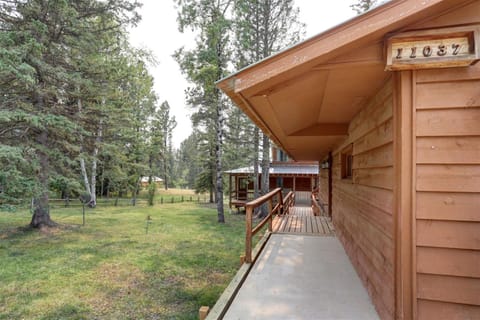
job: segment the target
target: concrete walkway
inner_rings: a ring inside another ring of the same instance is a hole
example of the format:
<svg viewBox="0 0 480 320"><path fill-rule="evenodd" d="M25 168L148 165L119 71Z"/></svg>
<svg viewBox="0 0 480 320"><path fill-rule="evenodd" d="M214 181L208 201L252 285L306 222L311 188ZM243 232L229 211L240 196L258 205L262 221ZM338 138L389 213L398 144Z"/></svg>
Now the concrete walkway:
<svg viewBox="0 0 480 320"><path fill-rule="evenodd" d="M348 259L338 239L334 237L324 237L278 234L273 234L269 240L226 314L223 319L235 320L270 319L305 319L318 320L349 319L362 320L379 319L366 291Z"/></svg>

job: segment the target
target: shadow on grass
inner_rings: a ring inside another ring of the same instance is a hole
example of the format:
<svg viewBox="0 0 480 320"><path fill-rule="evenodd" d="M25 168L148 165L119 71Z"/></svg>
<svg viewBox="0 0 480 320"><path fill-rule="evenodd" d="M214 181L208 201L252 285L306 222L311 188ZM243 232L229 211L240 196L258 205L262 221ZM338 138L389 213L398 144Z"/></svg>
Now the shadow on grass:
<svg viewBox="0 0 480 320"><path fill-rule="evenodd" d="M44 320L65 319L76 320L89 318L90 310L84 306L78 305L68 304L64 304L41 317L40 319Z"/></svg>
<svg viewBox="0 0 480 320"><path fill-rule="evenodd" d="M20 238L28 233L30 233L34 231L34 229L27 225L28 226L16 227L9 228L2 230L0 230L0 239L5 240L10 240Z"/></svg>
<svg viewBox="0 0 480 320"><path fill-rule="evenodd" d="M34 228L29 225L24 226L7 228L3 230L0 230L0 239L5 240L17 240L26 237L31 236L32 234L44 236L49 236L56 235L62 233L66 231L73 231L81 229L81 225L75 224L63 224L57 223L57 225L53 227L40 228Z"/></svg>

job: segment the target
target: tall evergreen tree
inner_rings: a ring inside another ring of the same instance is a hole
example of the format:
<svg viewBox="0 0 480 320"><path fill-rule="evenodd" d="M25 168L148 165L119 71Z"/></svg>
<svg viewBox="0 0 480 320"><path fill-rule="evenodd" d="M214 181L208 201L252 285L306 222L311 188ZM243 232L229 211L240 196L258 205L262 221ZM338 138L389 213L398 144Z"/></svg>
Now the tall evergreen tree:
<svg viewBox="0 0 480 320"><path fill-rule="evenodd" d="M226 99L215 85L215 82L226 75L227 64L230 60L229 40L230 20L226 17L234 0L203 1L189 0L175 0L179 10L178 19L180 32L189 27L198 32L196 47L190 51L181 49L176 52L175 56L187 78L195 85L187 91L187 102L196 109L192 120L197 129L204 132L206 150L204 157L210 159L202 175L208 181L209 176L213 182L211 188L215 192L215 199L217 206L218 222L223 223L225 220L224 215L223 192L223 172L222 161L225 114L227 107Z"/></svg>
<svg viewBox="0 0 480 320"><path fill-rule="evenodd" d="M176 170L177 182L181 185L190 189L196 189L197 192L201 191L196 188L196 180L200 175L202 171L200 161L198 132L195 129L194 132L186 139L182 142L179 149L176 154L176 161L175 161L177 165Z"/></svg>
<svg viewBox="0 0 480 320"><path fill-rule="evenodd" d="M241 68L249 64L256 62L273 54L299 41L303 35L305 26L298 20L299 10L294 4L294 0L239 0L235 2L234 18L235 22L235 41L237 68ZM269 162L270 142L268 136L262 135L262 193L266 194L269 190ZM252 130L254 133L251 143L254 147L252 152L253 156L255 197L257 196L259 141L259 133L258 128Z"/></svg>
<svg viewBox="0 0 480 320"><path fill-rule="evenodd" d="M32 158L34 169L21 172L32 185L31 191L34 198L34 210L31 222L31 227L53 226L54 222L50 218L48 202L49 185L51 178L57 175L68 178L73 159L79 151L79 137L87 135L87 130L79 125L78 88L91 80L85 75L82 65L86 57L114 34L122 35L124 25L137 23L139 17L135 11L138 6L137 1L118 0L98 1L88 0L66 1L30 0L0 0L0 24L2 28L0 35L0 91L0 127L4 129L0 135L2 150L9 150L10 155L23 154Z"/></svg>
<svg viewBox="0 0 480 320"><path fill-rule="evenodd" d="M170 106L168 101L164 101L155 111L151 120L150 130L149 155L150 179L152 175L163 176L165 190L168 190L173 173L173 160L172 133L177 124L175 117L170 114Z"/></svg>

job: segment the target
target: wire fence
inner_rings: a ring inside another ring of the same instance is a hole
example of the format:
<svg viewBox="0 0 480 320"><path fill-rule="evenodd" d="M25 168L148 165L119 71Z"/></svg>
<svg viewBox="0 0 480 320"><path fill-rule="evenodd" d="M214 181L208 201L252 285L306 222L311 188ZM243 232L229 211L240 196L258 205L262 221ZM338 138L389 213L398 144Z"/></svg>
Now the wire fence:
<svg viewBox="0 0 480 320"><path fill-rule="evenodd" d="M132 206L148 206L148 199L142 198L96 198L96 205L100 207L105 206L117 206L121 207ZM206 196L161 196L156 198L153 202L154 205L159 204L171 204L187 202L208 203L210 199ZM81 207L85 204L79 199L49 199L49 204L50 208L56 208L77 207Z"/></svg>

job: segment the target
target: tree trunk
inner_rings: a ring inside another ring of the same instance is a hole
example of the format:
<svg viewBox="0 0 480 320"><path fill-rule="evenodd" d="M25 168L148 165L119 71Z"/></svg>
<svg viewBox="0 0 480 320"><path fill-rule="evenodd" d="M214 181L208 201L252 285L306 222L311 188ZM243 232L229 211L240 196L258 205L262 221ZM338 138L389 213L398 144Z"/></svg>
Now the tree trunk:
<svg viewBox="0 0 480 320"><path fill-rule="evenodd" d="M223 187L222 156L223 124L223 117L221 107L221 102L220 98L217 93L218 98L217 101L217 133L215 149L216 179L216 190L218 222L223 224L225 221L224 213L223 192Z"/></svg>
<svg viewBox="0 0 480 320"><path fill-rule="evenodd" d="M84 186L86 193L90 194L91 191L88 177L88 174L86 170L85 160L82 158L80 158L81 175L82 175Z"/></svg>
<svg viewBox="0 0 480 320"><path fill-rule="evenodd" d="M101 143L103 131L102 128L102 122L100 122L95 142L95 146L93 152L92 167L91 174L90 195L90 200L88 204L89 207L92 208L96 207L96 183L98 154L99 150L99 144Z"/></svg>
<svg viewBox="0 0 480 320"><path fill-rule="evenodd" d="M167 190L168 190L168 166L166 156L164 159L164 189Z"/></svg>
<svg viewBox="0 0 480 320"><path fill-rule="evenodd" d="M49 198L48 194L49 188L49 158L45 150L48 150L48 134L46 130L43 130L36 138L36 143L42 147L38 152L39 163L40 167L39 177L39 182L41 189L40 195L33 200L33 208L34 206L33 215L30 224L31 227L35 228L50 227L56 225L50 218L49 207ZM44 96L40 93L36 91L35 98L35 106L38 112L45 112L45 101ZM43 87L43 83L39 83L38 87Z"/></svg>
<svg viewBox="0 0 480 320"><path fill-rule="evenodd" d="M92 161L92 166L90 190L90 200L88 204L89 208L95 208L96 206L96 179L97 163L97 159L96 157L98 153L98 149L99 148L95 147L94 154L94 158Z"/></svg>
<svg viewBox="0 0 480 320"><path fill-rule="evenodd" d="M262 163L262 181L261 186L263 195L267 194L269 191L269 176L270 158L269 160L270 143L269 138L264 133L263 138ZM266 204L262 206L262 208L261 217L265 217L268 213L268 209L266 205Z"/></svg>
<svg viewBox="0 0 480 320"><path fill-rule="evenodd" d="M56 225L56 223L52 221L49 213L48 198L48 192L46 192L34 199L34 209L31 221L30 226L34 228L51 227Z"/></svg>
<svg viewBox="0 0 480 320"><path fill-rule="evenodd" d="M47 154L42 150L38 152L40 168L39 179L42 192L39 196L34 199L33 204L34 209L32 218L30 224L30 226L34 228L51 227L57 224L51 220L49 210L49 198L48 194L49 186L49 159ZM37 143L46 149L47 149L48 134L45 130L38 135L37 139Z"/></svg>
<svg viewBox="0 0 480 320"><path fill-rule="evenodd" d="M254 173L254 197L255 199L259 197L260 196L259 183L259 128L255 125L254 132L254 157L253 161Z"/></svg>
<svg viewBox="0 0 480 320"><path fill-rule="evenodd" d="M260 197L259 174L259 147L260 131L259 129L255 124L253 138L254 139L253 144L254 142L254 156L253 160L254 174L254 179L253 183L254 187L254 199L256 199ZM259 208L255 208L255 210L254 215L258 214ZM247 193L247 199L248 197L248 191Z"/></svg>

